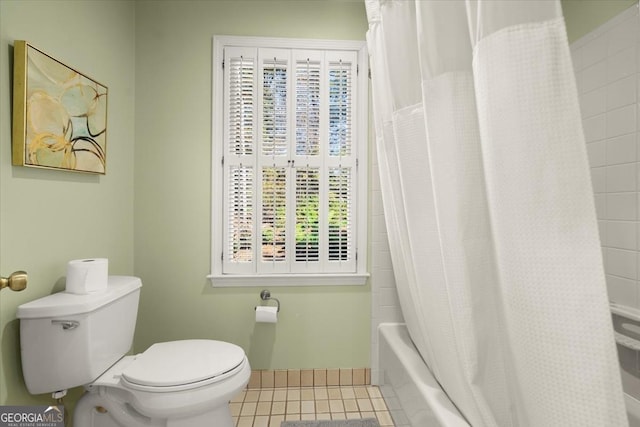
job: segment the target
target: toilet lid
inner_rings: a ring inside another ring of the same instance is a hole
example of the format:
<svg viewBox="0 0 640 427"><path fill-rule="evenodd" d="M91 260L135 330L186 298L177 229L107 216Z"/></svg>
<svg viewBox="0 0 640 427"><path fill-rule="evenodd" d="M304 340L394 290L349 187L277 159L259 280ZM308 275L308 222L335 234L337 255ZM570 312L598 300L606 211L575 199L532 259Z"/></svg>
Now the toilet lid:
<svg viewBox="0 0 640 427"><path fill-rule="evenodd" d="M236 345L230 343L212 340L183 340L170 342L156 343L139 356L123 371L122 375L127 382L138 385L156 387L168 387L200 382L223 374L232 370L241 364L246 356L243 349Z"/></svg>

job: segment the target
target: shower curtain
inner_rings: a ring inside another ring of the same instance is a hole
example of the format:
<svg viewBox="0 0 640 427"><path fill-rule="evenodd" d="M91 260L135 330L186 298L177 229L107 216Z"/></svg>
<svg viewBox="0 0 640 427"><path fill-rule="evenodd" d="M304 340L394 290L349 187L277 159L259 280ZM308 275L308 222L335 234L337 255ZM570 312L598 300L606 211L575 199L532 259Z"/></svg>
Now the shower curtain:
<svg viewBox="0 0 640 427"><path fill-rule="evenodd" d="M376 140L382 192L393 264L402 311L413 342L449 397L473 427L492 426L581 426L607 427L627 425L606 291L595 212L571 60L559 0L509 0L366 0Z"/></svg>

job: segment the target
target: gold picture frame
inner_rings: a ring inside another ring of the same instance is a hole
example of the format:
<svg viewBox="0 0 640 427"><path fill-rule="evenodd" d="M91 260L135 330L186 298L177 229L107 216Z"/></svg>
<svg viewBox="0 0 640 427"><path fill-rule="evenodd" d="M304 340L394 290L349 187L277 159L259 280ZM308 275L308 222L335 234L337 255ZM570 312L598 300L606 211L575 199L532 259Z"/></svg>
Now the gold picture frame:
<svg viewBox="0 0 640 427"><path fill-rule="evenodd" d="M107 97L109 88L57 60L22 40L16 40L14 44L13 121L12 150L13 165L64 170L100 174L106 174Z"/></svg>

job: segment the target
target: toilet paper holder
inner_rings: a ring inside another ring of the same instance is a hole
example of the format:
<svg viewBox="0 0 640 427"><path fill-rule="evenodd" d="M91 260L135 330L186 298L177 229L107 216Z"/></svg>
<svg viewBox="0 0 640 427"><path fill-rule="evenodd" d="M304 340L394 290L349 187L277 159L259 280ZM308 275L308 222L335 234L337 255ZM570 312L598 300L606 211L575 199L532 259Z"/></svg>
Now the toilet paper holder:
<svg viewBox="0 0 640 427"><path fill-rule="evenodd" d="M277 312L281 311L280 310L280 302L277 298L271 297L271 294L269 290L262 290L260 294L260 298L264 301L273 300L276 302L277 306Z"/></svg>

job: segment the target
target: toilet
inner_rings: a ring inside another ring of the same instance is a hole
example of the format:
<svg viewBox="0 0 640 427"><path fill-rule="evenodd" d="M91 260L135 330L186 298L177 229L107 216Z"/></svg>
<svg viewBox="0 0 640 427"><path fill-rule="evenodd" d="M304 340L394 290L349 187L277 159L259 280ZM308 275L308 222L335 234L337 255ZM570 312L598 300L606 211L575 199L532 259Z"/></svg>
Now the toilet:
<svg viewBox="0 0 640 427"><path fill-rule="evenodd" d="M20 332L22 367L26 386L31 394L52 393L56 396L64 395L67 389L84 385L86 392L77 403L74 413L74 426L79 427L135 427L152 426L172 427L233 426L228 402L248 384L251 369L243 349L231 343L204 339L194 339L157 343L139 355L127 355L132 345L136 321L141 283L140 278L124 276L109 276L107 290L83 295L61 292L18 306L17 316L20 320Z"/></svg>

